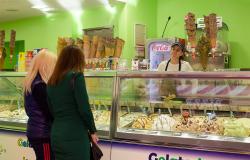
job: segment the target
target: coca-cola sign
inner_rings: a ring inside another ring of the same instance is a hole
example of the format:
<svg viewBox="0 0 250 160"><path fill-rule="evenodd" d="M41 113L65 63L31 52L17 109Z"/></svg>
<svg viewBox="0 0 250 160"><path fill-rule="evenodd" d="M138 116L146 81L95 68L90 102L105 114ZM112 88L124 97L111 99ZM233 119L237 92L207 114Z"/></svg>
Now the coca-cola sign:
<svg viewBox="0 0 250 160"><path fill-rule="evenodd" d="M171 49L171 45L166 43L153 43L151 46L151 51L156 52L169 52Z"/></svg>

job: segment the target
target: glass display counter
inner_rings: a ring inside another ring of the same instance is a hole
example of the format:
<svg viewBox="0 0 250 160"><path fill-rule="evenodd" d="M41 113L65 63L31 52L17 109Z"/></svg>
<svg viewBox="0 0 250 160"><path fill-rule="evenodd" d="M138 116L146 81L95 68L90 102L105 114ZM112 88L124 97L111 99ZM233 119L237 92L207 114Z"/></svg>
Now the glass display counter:
<svg viewBox="0 0 250 160"><path fill-rule="evenodd" d="M99 135L103 138L110 138L111 117L111 113L113 101L113 92L115 84L115 80L116 72L110 71L111 72L105 71L107 72L87 72L84 74L85 76L86 85L89 97L89 100L93 114L96 126L98 131L98 135Z"/></svg>
<svg viewBox="0 0 250 160"><path fill-rule="evenodd" d="M249 72L220 72L222 73L210 72L173 73L139 72L132 73L118 73L117 95L117 108L115 112L117 121L115 131L115 137L117 138L152 144L156 144L188 148L223 151L245 153L250 153L250 135L250 76Z"/></svg>
<svg viewBox="0 0 250 160"><path fill-rule="evenodd" d="M24 109L23 88L22 86L26 73L10 72L0 72L0 128L5 130L26 131L26 125L28 118L26 114ZM110 138L110 127L111 115L113 96L113 88L116 72L86 72L85 75L86 84L90 102L94 117L98 133L102 138Z"/></svg>
<svg viewBox="0 0 250 160"><path fill-rule="evenodd" d="M197 150L197 149L246 154L250 155L250 72L191 72L189 73L177 72L91 72L84 73L90 102L99 136L103 139L109 139L110 141L129 142L133 144L139 143L143 144L192 149ZM24 111L23 93L22 84L26 73L12 73L0 72L0 130L6 130L25 131L27 119L28 118Z"/></svg>
<svg viewBox="0 0 250 160"><path fill-rule="evenodd" d="M23 92L22 83L23 85L23 80L25 73L8 73L0 72L0 128L2 128L8 130L25 130L28 117L27 117L24 109Z"/></svg>

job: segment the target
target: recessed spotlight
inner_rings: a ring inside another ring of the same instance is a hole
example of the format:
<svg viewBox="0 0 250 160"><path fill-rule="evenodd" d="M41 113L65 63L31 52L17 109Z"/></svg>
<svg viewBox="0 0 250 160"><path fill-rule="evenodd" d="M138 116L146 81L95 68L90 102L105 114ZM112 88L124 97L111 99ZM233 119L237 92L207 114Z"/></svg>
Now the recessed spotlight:
<svg viewBox="0 0 250 160"><path fill-rule="evenodd" d="M45 8L40 8L41 11L47 12L54 11L56 9L47 7Z"/></svg>
<svg viewBox="0 0 250 160"><path fill-rule="evenodd" d="M128 0L117 0L117 1L125 3L127 3Z"/></svg>
<svg viewBox="0 0 250 160"><path fill-rule="evenodd" d="M39 10L45 14L47 16L48 15L50 11L54 10L55 9L50 7L43 1L45 0L27 0L32 4L31 8Z"/></svg>
<svg viewBox="0 0 250 160"><path fill-rule="evenodd" d="M30 8L36 9L47 8L49 6L45 5L34 5Z"/></svg>
<svg viewBox="0 0 250 160"><path fill-rule="evenodd" d="M4 11L13 12L17 12L19 10L17 9L7 9Z"/></svg>

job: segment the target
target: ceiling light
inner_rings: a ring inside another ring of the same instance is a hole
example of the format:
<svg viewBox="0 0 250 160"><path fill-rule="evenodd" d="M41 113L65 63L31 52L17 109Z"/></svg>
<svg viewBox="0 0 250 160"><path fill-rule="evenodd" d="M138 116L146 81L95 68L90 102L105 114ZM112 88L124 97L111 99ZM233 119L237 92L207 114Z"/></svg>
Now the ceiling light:
<svg viewBox="0 0 250 160"><path fill-rule="evenodd" d="M109 0L98 0L105 5L110 5L109 2Z"/></svg>
<svg viewBox="0 0 250 160"><path fill-rule="evenodd" d="M49 7L43 0L29 0L29 2L33 5L32 8L37 9Z"/></svg>
<svg viewBox="0 0 250 160"><path fill-rule="evenodd" d="M140 0L126 0L126 3L132 6L137 6L138 5L138 1Z"/></svg>
<svg viewBox="0 0 250 160"><path fill-rule="evenodd" d="M107 10L111 13L115 13L116 11L115 7L111 6L111 3L110 5L109 0L98 0L105 5L106 10Z"/></svg>
<svg viewBox="0 0 250 160"><path fill-rule="evenodd" d="M83 26L82 23L81 19L83 12L82 4L82 0L57 0L58 3L71 14L77 26L77 30L78 34L81 34Z"/></svg>
<svg viewBox="0 0 250 160"><path fill-rule="evenodd" d="M127 0L115 0L117 1L125 3L127 3Z"/></svg>
<svg viewBox="0 0 250 160"><path fill-rule="evenodd" d="M49 7L46 5L34 5L30 8L37 9L39 9Z"/></svg>
<svg viewBox="0 0 250 160"><path fill-rule="evenodd" d="M54 8L41 8L40 10L44 11L45 12L49 12L55 10Z"/></svg>
<svg viewBox="0 0 250 160"><path fill-rule="evenodd" d="M81 11L82 9L82 1L80 0L57 0L57 1L62 7L71 12L77 11Z"/></svg>
<svg viewBox="0 0 250 160"><path fill-rule="evenodd" d="M109 5L107 5L105 6L106 10L107 10L111 13L114 13L112 14L116 13L116 8Z"/></svg>
<svg viewBox="0 0 250 160"><path fill-rule="evenodd" d="M50 7L42 0L29 0L29 1L33 6L31 8L37 9L44 13L47 17L49 14L48 12L53 10L55 9Z"/></svg>

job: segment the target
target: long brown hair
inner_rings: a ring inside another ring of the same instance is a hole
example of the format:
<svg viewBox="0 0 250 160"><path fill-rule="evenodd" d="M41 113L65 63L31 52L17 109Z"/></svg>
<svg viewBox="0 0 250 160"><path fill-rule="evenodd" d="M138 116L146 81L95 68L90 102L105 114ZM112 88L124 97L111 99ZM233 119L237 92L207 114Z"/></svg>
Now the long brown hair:
<svg viewBox="0 0 250 160"><path fill-rule="evenodd" d="M65 47L61 52L59 56L53 73L51 76L51 77L48 82L48 85L51 86L58 84L66 73L70 71L77 72L83 72L84 68L85 61L84 59L84 55L81 49L74 45L70 45L70 46Z"/></svg>

